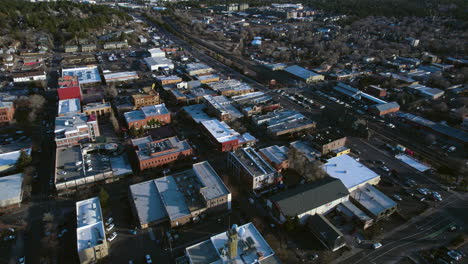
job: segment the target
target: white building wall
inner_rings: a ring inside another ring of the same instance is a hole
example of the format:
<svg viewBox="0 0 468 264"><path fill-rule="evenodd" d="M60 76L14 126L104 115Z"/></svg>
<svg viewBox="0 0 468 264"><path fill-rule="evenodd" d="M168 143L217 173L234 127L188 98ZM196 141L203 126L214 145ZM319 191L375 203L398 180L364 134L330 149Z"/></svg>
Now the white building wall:
<svg viewBox="0 0 468 264"><path fill-rule="evenodd" d="M309 216L317 214L325 214L334 209L337 205L341 203L349 200L349 195L348 195L344 197L323 205L319 207L315 208L300 215L298 215L301 224L305 224L308 217Z"/></svg>

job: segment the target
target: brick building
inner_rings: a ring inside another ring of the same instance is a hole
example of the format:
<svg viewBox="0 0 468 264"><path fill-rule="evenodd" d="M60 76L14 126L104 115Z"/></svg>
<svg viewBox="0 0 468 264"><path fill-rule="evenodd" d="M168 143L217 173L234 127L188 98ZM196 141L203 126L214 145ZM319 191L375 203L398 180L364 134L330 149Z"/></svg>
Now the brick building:
<svg viewBox="0 0 468 264"><path fill-rule="evenodd" d="M10 122L14 117L15 110L13 102L0 102L0 124L5 124Z"/></svg>
<svg viewBox="0 0 468 264"><path fill-rule="evenodd" d="M82 100L82 92L80 84L77 76L66 75L58 79L59 88L57 90L59 100L76 99Z"/></svg>
<svg viewBox="0 0 468 264"><path fill-rule="evenodd" d="M210 141L215 145L219 151L232 151L237 149L243 146L250 146L255 144L256 138L248 133L241 134L237 132L226 124L225 122L221 122L215 119L202 121L200 124L205 133L209 136Z"/></svg>
<svg viewBox="0 0 468 264"><path fill-rule="evenodd" d="M83 106L83 113L90 115L102 116L107 115L111 113L111 105L109 102L105 102L104 100L101 102L89 103Z"/></svg>
<svg viewBox="0 0 468 264"><path fill-rule="evenodd" d="M161 166L186 157L192 155L193 151L186 140L180 141L177 137L173 137L157 140L153 140L151 136L131 140L132 145L138 167L140 171L147 169Z"/></svg>
<svg viewBox="0 0 468 264"><path fill-rule="evenodd" d="M150 89L147 93L143 94L138 94L132 95L132 97L133 103L136 109L138 109L142 107L154 105L157 105L161 103L159 94L155 91Z"/></svg>
<svg viewBox="0 0 468 264"><path fill-rule="evenodd" d="M143 127L147 127L148 123L153 120L158 121L164 124L168 124L171 123L171 115L169 111L165 106L165 104L160 104L158 105L153 105L149 106L141 107L141 109L124 113L124 116L128 126L128 128L134 127L137 128Z"/></svg>
<svg viewBox="0 0 468 264"><path fill-rule="evenodd" d="M280 183L282 180L282 176L251 147L247 147L229 153L227 160L227 166L233 175L233 176L238 178L243 182L246 189L261 193L268 190L275 185Z"/></svg>

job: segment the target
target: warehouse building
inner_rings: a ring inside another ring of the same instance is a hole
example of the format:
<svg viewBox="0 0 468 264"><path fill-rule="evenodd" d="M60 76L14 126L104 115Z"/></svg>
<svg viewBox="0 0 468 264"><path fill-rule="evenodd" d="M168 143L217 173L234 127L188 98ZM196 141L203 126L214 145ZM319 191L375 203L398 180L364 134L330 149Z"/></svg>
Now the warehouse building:
<svg viewBox="0 0 468 264"><path fill-rule="evenodd" d="M285 68L283 70L301 80L307 83L311 83L320 81L324 81L325 77L325 76L306 69L297 65L293 65Z"/></svg>
<svg viewBox="0 0 468 264"><path fill-rule="evenodd" d="M190 156L193 152L189 144L186 140L181 141L176 137L171 137L157 140L153 140L151 136L133 139L132 138L131 142L138 168L141 172L146 169L158 167Z"/></svg>
<svg viewBox="0 0 468 264"><path fill-rule="evenodd" d="M174 65L172 61L172 60L169 59L164 57L148 57L144 59L144 62L151 71L157 71L163 69L174 69Z"/></svg>
<svg viewBox="0 0 468 264"><path fill-rule="evenodd" d="M137 72L133 71L129 71L125 72L120 72L110 73L104 74L105 83L108 84L116 82L125 82L127 81L139 79Z"/></svg>
<svg viewBox="0 0 468 264"><path fill-rule="evenodd" d="M323 165L322 169L330 176L337 179L340 179L349 191L351 192L359 188L368 184L377 185L380 181L380 175L379 175L361 163L357 161L349 155L345 154L345 155L338 156L327 160L327 163Z"/></svg>
<svg viewBox="0 0 468 264"><path fill-rule="evenodd" d="M374 114L378 116L382 116L393 113L398 112L400 109L400 105L396 102L388 102L390 103L378 104L374 105L369 108L369 111Z"/></svg>
<svg viewBox="0 0 468 264"><path fill-rule="evenodd" d="M200 75L204 75L209 74L214 71L213 70L213 69L207 65L203 63L193 63L185 65L185 69L186 73L191 76Z"/></svg>
<svg viewBox="0 0 468 264"><path fill-rule="evenodd" d="M157 81L161 86L171 84L175 84L181 82L182 82L182 78L178 77L180 76L173 75L167 76L161 75L163 76L157 76L156 79Z"/></svg>
<svg viewBox="0 0 468 264"><path fill-rule="evenodd" d="M104 219L102 213L100 202L98 197L88 199L76 202L76 206L77 226L76 230L77 238L77 250L79 258L81 264L88 264L95 263L108 256L108 243L106 239L106 235L104 225Z"/></svg>
<svg viewBox="0 0 468 264"><path fill-rule="evenodd" d="M177 227L199 219L202 215L220 212L231 209L231 194L229 190L225 185L216 172L207 161L193 164L192 169L160 178L136 184L130 186L130 198L133 211L141 228L148 228L146 227L169 221L171 227Z"/></svg>
<svg viewBox="0 0 468 264"><path fill-rule="evenodd" d="M153 49L149 49L148 52L149 52L151 57L155 58L157 57L161 58L165 58L166 56L165 52L163 51L159 48L151 48Z"/></svg>
<svg viewBox="0 0 468 264"><path fill-rule="evenodd" d="M249 93L254 92L254 90L251 86L247 84L234 79L229 79L231 80L223 80L218 82L214 82L206 84L210 89L215 91L220 95L228 96L232 96L241 95Z"/></svg>
<svg viewBox="0 0 468 264"><path fill-rule="evenodd" d="M266 114L252 117L253 123L258 127L266 127L267 133L272 136L278 137L280 136L314 129L316 126L316 122L310 120L300 113L295 111L289 110L284 110L280 111L272 112Z"/></svg>
<svg viewBox="0 0 468 264"><path fill-rule="evenodd" d="M270 191L274 187L279 184L282 180L281 174L280 174L267 162L262 158L260 154L251 147L248 147L236 150L229 153L227 161L228 167L232 174L243 182L246 189L251 190L257 193L261 193Z"/></svg>
<svg viewBox="0 0 468 264"><path fill-rule="evenodd" d="M425 98L434 100L439 98L443 96L445 92L442 90L435 88L426 87L426 86L419 84L415 84L407 87L408 90L413 92Z"/></svg>
<svg viewBox="0 0 468 264"><path fill-rule="evenodd" d="M350 196L355 203L359 207L372 217L376 221L389 217L392 214L397 210L397 203L381 192L373 186L369 184L365 184L365 185L352 191Z"/></svg>
<svg viewBox="0 0 468 264"><path fill-rule="evenodd" d="M16 72L12 73L13 81L15 83L27 82L40 81L46 80L46 73L43 71L29 71L25 72Z"/></svg>
<svg viewBox="0 0 468 264"><path fill-rule="evenodd" d="M288 217L294 217L297 215L301 224L306 224L309 217L316 214L325 214L329 212L342 202L349 200L349 193L347 189L339 179L335 179L330 177L325 178L320 180L299 185L293 188L282 191L268 198L267 205L272 211L272 214L278 222L283 223L286 221Z"/></svg>

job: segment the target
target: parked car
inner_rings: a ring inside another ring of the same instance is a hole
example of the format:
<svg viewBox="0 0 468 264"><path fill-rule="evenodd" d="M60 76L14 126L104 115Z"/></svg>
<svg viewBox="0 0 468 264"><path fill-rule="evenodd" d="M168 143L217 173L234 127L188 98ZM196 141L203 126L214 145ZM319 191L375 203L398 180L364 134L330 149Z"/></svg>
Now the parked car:
<svg viewBox="0 0 468 264"><path fill-rule="evenodd" d="M390 172L390 169L388 167L384 166L383 166L380 168L386 172Z"/></svg>
<svg viewBox="0 0 468 264"><path fill-rule="evenodd" d="M147 264L151 264L152 262L151 256L148 254L145 256L146 262Z"/></svg>
<svg viewBox="0 0 468 264"><path fill-rule="evenodd" d="M402 199L399 195L395 194L394 193L393 198L395 198L395 200L400 201L402 201Z"/></svg>
<svg viewBox="0 0 468 264"><path fill-rule="evenodd" d="M309 255L308 259L311 261L318 259L319 256L317 255L319 254L313 253Z"/></svg>
<svg viewBox="0 0 468 264"><path fill-rule="evenodd" d="M417 188L418 192L424 195L425 195L429 194L429 190L425 188L418 188L418 190Z"/></svg>
<svg viewBox="0 0 468 264"><path fill-rule="evenodd" d="M114 232L107 238L108 242L114 241L113 240L117 237L117 233L115 232Z"/></svg>
<svg viewBox="0 0 468 264"><path fill-rule="evenodd" d="M109 225L108 226L107 228L106 226L106 231L109 232L113 229L115 225L113 223Z"/></svg>
<svg viewBox="0 0 468 264"><path fill-rule="evenodd" d="M109 217L105 223L107 225L109 225L113 223L114 220L111 216L110 219Z"/></svg>
<svg viewBox="0 0 468 264"><path fill-rule="evenodd" d="M26 262L25 263L26 258L23 256L24 257L20 257L18 260L18 264L25 264Z"/></svg>
<svg viewBox="0 0 468 264"><path fill-rule="evenodd" d="M442 201L442 199L441 195L437 192L433 191L435 192L432 192L431 194L434 200L435 199L437 201Z"/></svg>
<svg viewBox="0 0 468 264"><path fill-rule="evenodd" d="M381 243L374 243L372 246L372 247L374 250L379 248L383 246L382 245Z"/></svg>
<svg viewBox="0 0 468 264"><path fill-rule="evenodd" d="M59 238L63 237L66 232L67 232L69 231L65 228L66 229L62 229L59 233L58 236Z"/></svg>
<svg viewBox="0 0 468 264"><path fill-rule="evenodd" d="M449 250L451 251L447 252L447 255L451 258L455 260L460 260L462 257L463 256L454 250Z"/></svg>

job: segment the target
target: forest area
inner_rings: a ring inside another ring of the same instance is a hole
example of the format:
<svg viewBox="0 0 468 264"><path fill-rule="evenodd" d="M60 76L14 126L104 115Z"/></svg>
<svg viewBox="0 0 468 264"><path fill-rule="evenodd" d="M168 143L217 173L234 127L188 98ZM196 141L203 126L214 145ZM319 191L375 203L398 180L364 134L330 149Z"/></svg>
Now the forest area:
<svg viewBox="0 0 468 264"><path fill-rule="evenodd" d="M26 31L31 30L48 34L56 41L63 41L75 38L88 37L93 30L101 29L111 24L119 25L131 21L131 17L125 13L107 6L97 5L92 5L67 1L47 2L32 3L26 1L8 0L4 0L0 6L0 23L2 26L0 30L3 37L9 36L13 39L18 40L25 37L23 35Z"/></svg>

